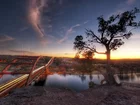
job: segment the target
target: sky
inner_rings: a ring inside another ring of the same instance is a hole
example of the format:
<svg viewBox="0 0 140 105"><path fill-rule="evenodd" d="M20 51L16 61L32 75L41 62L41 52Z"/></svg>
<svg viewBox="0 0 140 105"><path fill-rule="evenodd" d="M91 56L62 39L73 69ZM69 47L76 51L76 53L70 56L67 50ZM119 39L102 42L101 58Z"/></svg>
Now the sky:
<svg viewBox="0 0 140 105"><path fill-rule="evenodd" d="M85 29L91 29L98 34L97 30L98 26L97 17L103 15L106 19L110 16L114 14L120 13L124 11L134 9L134 7L140 8L140 0L0 0L0 54L17 55L46 55L50 56L69 57L74 57L76 52L73 48L73 44L74 40L77 35L85 35ZM125 44L115 51L112 51L111 58L140 58L140 28L132 32L133 36L129 40L125 41ZM95 44L97 49L97 50L101 51L105 50L103 46ZM96 53L95 58L105 58L105 55L97 55ZM137 15L137 20L140 21L140 14Z"/></svg>

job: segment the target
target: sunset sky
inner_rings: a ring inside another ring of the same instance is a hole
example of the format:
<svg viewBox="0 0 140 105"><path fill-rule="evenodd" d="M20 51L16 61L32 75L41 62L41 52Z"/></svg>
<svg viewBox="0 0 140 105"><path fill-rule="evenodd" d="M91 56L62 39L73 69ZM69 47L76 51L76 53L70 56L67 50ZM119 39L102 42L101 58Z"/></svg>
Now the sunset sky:
<svg viewBox="0 0 140 105"><path fill-rule="evenodd" d="M97 32L98 26L97 21L97 17L103 15L106 19L113 14L120 13L124 11L134 9L134 7L140 8L140 0L0 0L0 54L19 55L46 55L53 56L70 57L74 57L76 52L73 47L74 38L78 35L85 35L85 29L91 29L98 34ZM140 28L134 31L133 30L133 35L130 39L126 41L124 45L117 50L112 52L111 58L140 58ZM105 51L104 47L100 45L95 44L98 51ZM105 56L99 55L95 55L95 58L104 58ZM137 20L140 21L140 14L137 15Z"/></svg>

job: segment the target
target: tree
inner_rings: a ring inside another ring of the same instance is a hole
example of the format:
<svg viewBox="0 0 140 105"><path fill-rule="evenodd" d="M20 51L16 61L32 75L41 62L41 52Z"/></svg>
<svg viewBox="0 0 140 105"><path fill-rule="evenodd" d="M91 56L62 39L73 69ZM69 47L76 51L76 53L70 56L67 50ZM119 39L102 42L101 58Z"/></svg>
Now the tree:
<svg viewBox="0 0 140 105"><path fill-rule="evenodd" d="M79 55L79 53L76 53L75 57L75 61L79 63L77 64L75 64L75 68L77 72L78 71L83 74L86 73L91 73L93 68L93 65L92 65L94 53L90 51L87 51L82 53L83 58L81 59Z"/></svg>
<svg viewBox="0 0 140 105"><path fill-rule="evenodd" d="M83 55L85 59L89 60L93 59L94 53L93 51L87 50L89 51L84 51L82 55L82 57Z"/></svg>
<svg viewBox="0 0 140 105"><path fill-rule="evenodd" d="M79 55L80 54L85 52L90 51L94 53L102 54L106 54L108 71L108 72L110 76L110 72L111 73L109 69L110 59L111 51L113 50L117 50L120 46L124 44L124 39L128 39L130 38L132 34L132 30L140 26L140 22L136 22L135 20L136 18L136 14L139 13L140 13L140 10L136 8L132 9L134 10L124 12L120 14L110 16L108 20L105 20L103 16L101 16L97 18L98 22L98 31L99 35L96 35L92 30L88 29L86 29L87 40L86 41L82 40L84 39L82 35L80 35L76 36L74 43L74 49L78 50ZM106 50L105 52L99 52L96 50L95 43L96 43L100 44L104 46Z"/></svg>

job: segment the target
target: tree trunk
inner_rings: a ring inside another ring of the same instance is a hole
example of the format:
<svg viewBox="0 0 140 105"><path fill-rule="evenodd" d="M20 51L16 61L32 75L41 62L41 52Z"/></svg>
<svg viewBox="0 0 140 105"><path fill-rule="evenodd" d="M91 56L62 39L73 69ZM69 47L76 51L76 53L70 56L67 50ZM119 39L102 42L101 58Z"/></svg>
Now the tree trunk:
<svg viewBox="0 0 140 105"><path fill-rule="evenodd" d="M108 84L111 85L117 84L116 80L115 82L114 74L115 74L113 70L111 69L110 62L110 56L111 52L108 48L106 54L107 59L106 72L106 77L105 77Z"/></svg>
<svg viewBox="0 0 140 105"><path fill-rule="evenodd" d="M107 65L110 65L110 50L107 49L107 54L106 52L107 60Z"/></svg>

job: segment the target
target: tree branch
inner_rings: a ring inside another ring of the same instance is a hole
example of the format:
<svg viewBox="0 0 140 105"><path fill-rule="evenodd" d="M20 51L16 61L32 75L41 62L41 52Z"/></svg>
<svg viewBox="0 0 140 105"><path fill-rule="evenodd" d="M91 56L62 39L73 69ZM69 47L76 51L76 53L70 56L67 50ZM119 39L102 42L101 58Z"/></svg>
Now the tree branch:
<svg viewBox="0 0 140 105"><path fill-rule="evenodd" d="M95 41L100 44L102 43L96 39Z"/></svg>
<svg viewBox="0 0 140 105"><path fill-rule="evenodd" d="M103 38L104 34L105 31L103 31L101 35L101 40Z"/></svg>
<svg viewBox="0 0 140 105"><path fill-rule="evenodd" d="M97 40L100 44L101 42L100 38L96 35L95 35L93 31L89 30L86 31L91 33L91 35L94 35L92 36L96 38L96 42Z"/></svg>
<svg viewBox="0 0 140 105"><path fill-rule="evenodd" d="M87 46L83 46L86 48L98 54L106 54L106 52L99 52L95 50L97 49L93 49Z"/></svg>
<svg viewBox="0 0 140 105"><path fill-rule="evenodd" d="M135 29L139 27L138 26L136 27L135 27L128 31L130 32Z"/></svg>
<svg viewBox="0 0 140 105"><path fill-rule="evenodd" d="M111 37L108 43L109 46L114 37L112 34Z"/></svg>
<svg viewBox="0 0 140 105"><path fill-rule="evenodd" d="M113 38L119 38L124 37L124 35L122 36L116 36Z"/></svg>
<svg viewBox="0 0 140 105"><path fill-rule="evenodd" d="M113 38L120 38L125 37L125 34L121 36L117 36ZM139 27L135 27L131 29L127 32L129 33L133 30Z"/></svg>

